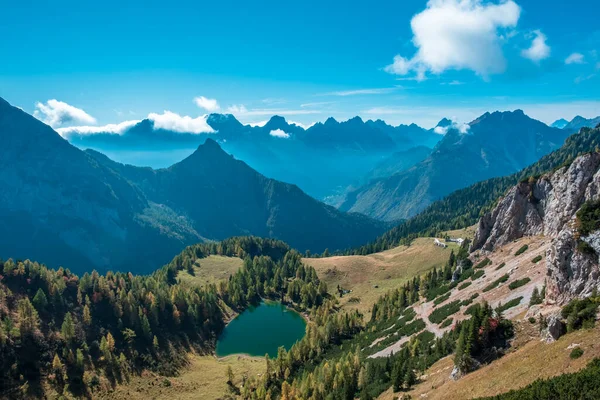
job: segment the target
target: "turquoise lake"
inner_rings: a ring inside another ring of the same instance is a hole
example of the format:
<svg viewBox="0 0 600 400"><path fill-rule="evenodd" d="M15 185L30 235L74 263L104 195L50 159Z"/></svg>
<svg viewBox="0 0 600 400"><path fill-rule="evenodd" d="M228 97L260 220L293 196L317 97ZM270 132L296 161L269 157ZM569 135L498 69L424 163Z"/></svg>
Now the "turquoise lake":
<svg viewBox="0 0 600 400"><path fill-rule="evenodd" d="M306 323L301 315L277 302L264 302L256 307L252 307L246 310L227 325L218 340L215 353L220 357L236 354L247 354L253 356L263 356L267 354L272 357L276 357L279 346L284 346L288 351L293 344L304 336Z"/></svg>

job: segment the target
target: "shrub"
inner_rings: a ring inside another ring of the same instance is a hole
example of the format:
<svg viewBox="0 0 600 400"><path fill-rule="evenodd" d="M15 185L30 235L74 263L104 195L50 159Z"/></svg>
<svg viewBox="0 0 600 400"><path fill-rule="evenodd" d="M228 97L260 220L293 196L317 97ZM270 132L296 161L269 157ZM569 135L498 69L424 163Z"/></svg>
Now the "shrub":
<svg viewBox="0 0 600 400"><path fill-rule="evenodd" d="M509 276L510 275L506 274L504 275L495 281L491 283L483 289L483 292L487 292L495 288L502 283L506 282L509 278Z"/></svg>
<svg viewBox="0 0 600 400"><path fill-rule="evenodd" d="M481 261L473 267L475 268L473 269L478 269L483 268L488 265L492 263L492 261L488 258L486 257L485 259Z"/></svg>
<svg viewBox="0 0 600 400"><path fill-rule="evenodd" d="M528 250L528 245L524 245L520 248L519 248L515 254L515 256L518 256L522 254L526 251Z"/></svg>
<svg viewBox="0 0 600 400"><path fill-rule="evenodd" d="M453 323L453 318L448 318L442 322L439 326L441 328L445 328L449 326Z"/></svg>
<svg viewBox="0 0 600 400"><path fill-rule="evenodd" d="M570 332L582 328L594 327L595 318L598 305L595 299L587 298L583 299L575 299L570 302L560 311L563 318L566 318L567 322L567 331Z"/></svg>
<svg viewBox="0 0 600 400"><path fill-rule="evenodd" d="M543 259L542 255L540 255L536 256L536 257L532 259L532 263L536 264L537 263Z"/></svg>
<svg viewBox="0 0 600 400"><path fill-rule="evenodd" d="M577 243L577 250L582 253L590 255L596 255L596 252L592 246L586 242L580 239L579 239Z"/></svg>
<svg viewBox="0 0 600 400"><path fill-rule="evenodd" d="M513 281L509 284L509 289L512 290L516 289L525 285L531 281L532 280L528 277L522 279Z"/></svg>
<svg viewBox="0 0 600 400"><path fill-rule="evenodd" d="M570 354L570 358L573 359L577 359L581 357L584 353L583 349L582 349L578 346L574 348L573 348Z"/></svg>
<svg viewBox="0 0 600 400"><path fill-rule="evenodd" d="M434 305L436 305L436 306L444 302L449 299L449 298L451 294L452 293L448 292L447 293L441 296L437 297L434 301Z"/></svg>
<svg viewBox="0 0 600 400"><path fill-rule="evenodd" d="M537 322L535 318L533 317L529 317L528 321L532 324L535 324Z"/></svg>
<svg viewBox="0 0 600 400"><path fill-rule="evenodd" d="M475 272L471 278L472 282L473 281L481 277L485 274L485 271L481 270L480 270L476 272Z"/></svg>
<svg viewBox="0 0 600 400"><path fill-rule="evenodd" d="M507 264L503 262L504 263L502 263L498 266L495 268L495 272L496 271L502 268Z"/></svg>
<svg viewBox="0 0 600 400"><path fill-rule="evenodd" d="M458 286L458 290L462 290L466 288L472 284L472 282L471 281L467 281Z"/></svg>
<svg viewBox="0 0 600 400"><path fill-rule="evenodd" d="M432 312L429 316L429 320L433 323L438 324L451 315L459 311L461 306L461 300L456 300L443 306L435 309Z"/></svg>
<svg viewBox="0 0 600 400"><path fill-rule="evenodd" d="M580 234L584 236L596 230L600 229L600 201L589 201L585 202L576 214L576 226Z"/></svg>
<svg viewBox="0 0 600 400"><path fill-rule="evenodd" d="M521 295L520 297L513 299L509 301L505 304L504 305L500 304L499 305L496 310L498 311L496 312L502 313L507 310L520 304L520 303L523 298Z"/></svg>

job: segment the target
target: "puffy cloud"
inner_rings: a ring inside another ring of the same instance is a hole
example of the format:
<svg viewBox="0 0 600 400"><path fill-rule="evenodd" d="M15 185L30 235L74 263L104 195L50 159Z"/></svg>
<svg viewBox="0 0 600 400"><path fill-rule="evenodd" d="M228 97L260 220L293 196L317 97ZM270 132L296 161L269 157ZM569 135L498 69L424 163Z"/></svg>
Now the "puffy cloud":
<svg viewBox="0 0 600 400"><path fill-rule="evenodd" d="M216 99L210 99L203 96L199 96L194 98L194 101L197 106L209 112L214 112L219 111L220 107Z"/></svg>
<svg viewBox="0 0 600 400"><path fill-rule="evenodd" d="M188 116L184 116L165 110L162 114L152 113L148 115L148 119L153 120L155 129L162 129L169 130L181 133L192 133L196 134L203 133L212 133L215 131L208 125L206 116L202 116L195 118Z"/></svg>
<svg viewBox="0 0 600 400"><path fill-rule="evenodd" d="M290 137L290 135L282 130L283 129L277 129L275 130L271 130L269 134L274 137L280 138L284 138L286 139Z"/></svg>
<svg viewBox="0 0 600 400"><path fill-rule="evenodd" d="M504 31L515 27L520 17L520 7L512 0L505 1L497 4L485 3L481 0L429 0L426 9L412 18L411 25L413 36L412 42L418 50L411 59L398 55L394 57L393 63L383 68L386 72L398 75L406 75L414 72L417 80L424 80L427 72L439 74L449 69L461 70L466 69L471 70L482 76L503 72L507 66L502 49L502 43L505 38Z"/></svg>
<svg viewBox="0 0 600 400"><path fill-rule="evenodd" d="M139 120L132 120L114 124L110 124L103 126L77 126L73 127L61 128L55 130L62 136L66 138L73 135L92 135L102 133L114 134L121 135L130 128L134 126L140 122Z"/></svg>
<svg viewBox="0 0 600 400"><path fill-rule="evenodd" d="M538 62L549 57L550 55L550 47L546 43L547 38L539 29L533 32L534 36L530 48L522 50L521 54L522 56L535 62Z"/></svg>
<svg viewBox="0 0 600 400"><path fill-rule="evenodd" d="M451 125L445 126L444 127L440 126L436 126L434 129L434 133L442 135L445 135L450 129L454 129L457 130L462 134L466 134L470 128L470 125L469 125L465 123L460 123L454 120L453 120Z"/></svg>
<svg viewBox="0 0 600 400"><path fill-rule="evenodd" d="M565 60L565 64L569 65L572 64L582 64L585 62L583 54L575 52L575 53L570 54Z"/></svg>
<svg viewBox="0 0 600 400"><path fill-rule="evenodd" d="M45 103L38 102L35 106L34 116L45 123L55 128L59 127L65 124L73 123L88 124L96 124L96 119L81 109L70 105L64 102L52 99Z"/></svg>

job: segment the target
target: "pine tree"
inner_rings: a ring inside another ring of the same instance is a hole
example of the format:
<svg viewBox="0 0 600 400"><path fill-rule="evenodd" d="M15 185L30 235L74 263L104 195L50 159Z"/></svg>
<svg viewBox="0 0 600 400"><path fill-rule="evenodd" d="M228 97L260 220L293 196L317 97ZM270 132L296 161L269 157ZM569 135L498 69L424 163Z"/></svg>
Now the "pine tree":
<svg viewBox="0 0 600 400"><path fill-rule="evenodd" d="M86 304L83 309L83 319L84 325L88 327L91 326L92 320L92 318L89 306Z"/></svg>
<svg viewBox="0 0 600 400"><path fill-rule="evenodd" d="M72 316L70 312L67 312L65 316L62 324L61 331L63 338L68 342L72 340L74 338L75 334L75 327L74 322Z"/></svg>
<svg viewBox="0 0 600 400"><path fill-rule="evenodd" d="M33 299L33 304L37 311L39 312L43 312L45 311L48 304L48 301L46 296L44 292L40 287Z"/></svg>

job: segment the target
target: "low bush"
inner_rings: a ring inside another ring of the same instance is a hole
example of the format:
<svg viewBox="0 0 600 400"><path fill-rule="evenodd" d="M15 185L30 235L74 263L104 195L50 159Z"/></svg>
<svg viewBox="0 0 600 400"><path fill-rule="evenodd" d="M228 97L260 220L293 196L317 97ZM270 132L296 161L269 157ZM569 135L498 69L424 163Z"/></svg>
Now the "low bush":
<svg viewBox="0 0 600 400"><path fill-rule="evenodd" d="M507 303L503 305L500 303L498 307L496 308L497 312L501 313L520 304L520 303L523 298L524 297L520 296L507 302Z"/></svg>
<svg viewBox="0 0 600 400"><path fill-rule="evenodd" d="M495 271L499 270L505 266L507 264L503 262L504 263L502 263L498 266L495 268Z"/></svg>
<svg viewBox="0 0 600 400"><path fill-rule="evenodd" d="M483 268L488 265L492 263L492 261L488 258L486 256L486 258L478 263L474 266L474 269L478 269Z"/></svg>
<svg viewBox="0 0 600 400"><path fill-rule="evenodd" d="M520 248L519 248L515 254L515 256L518 256L522 254L526 251L528 250L528 245L524 245Z"/></svg>
<svg viewBox="0 0 600 400"><path fill-rule="evenodd" d="M509 289L512 290L516 289L525 285L531 281L532 280L528 277L525 278L513 281L509 284Z"/></svg>
<svg viewBox="0 0 600 400"><path fill-rule="evenodd" d="M458 286L458 290L462 290L466 288L472 284L472 281L467 281Z"/></svg>
<svg viewBox="0 0 600 400"><path fill-rule="evenodd" d="M461 300L456 300L443 306L435 309L432 312L429 316L429 320L433 323L438 324L440 323L449 316L459 311L461 307Z"/></svg>
<svg viewBox="0 0 600 400"><path fill-rule="evenodd" d="M542 255L539 255L537 256L531 260L533 264L534 263L535 264L542 260Z"/></svg>
<svg viewBox="0 0 600 400"><path fill-rule="evenodd" d="M442 322L439 326L441 328L445 328L449 326L453 323L453 318L448 318Z"/></svg>
<svg viewBox="0 0 600 400"><path fill-rule="evenodd" d="M452 293L448 292L447 293L434 299L434 305L436 305L436 306L448 300L451 294Z"/></svg>
<svg viewBox="0 0 600 400"><path fill-rule="evenodd" d="M573 359L577 359L581 357L584 353L583 349L582 349L578 346L574 348L573 348L570 354L570 358Z"/></svg>
<svg viewBox="0 0 600 400"><path fill-rule="evenodd" d="M475 272L471 278L472 282L473 281L481 277L485 274L485 271L481 270L477 270L479 271Z"/></svg>
<svg viewBox="0 0 600 400"><path fill-rule="evenodd" d="M500 284L505 282L509 279L509 275L507 274L504 275L495 281L491 283L483 289L483 292L487 292L495 288L500 285Z"/></svg>

